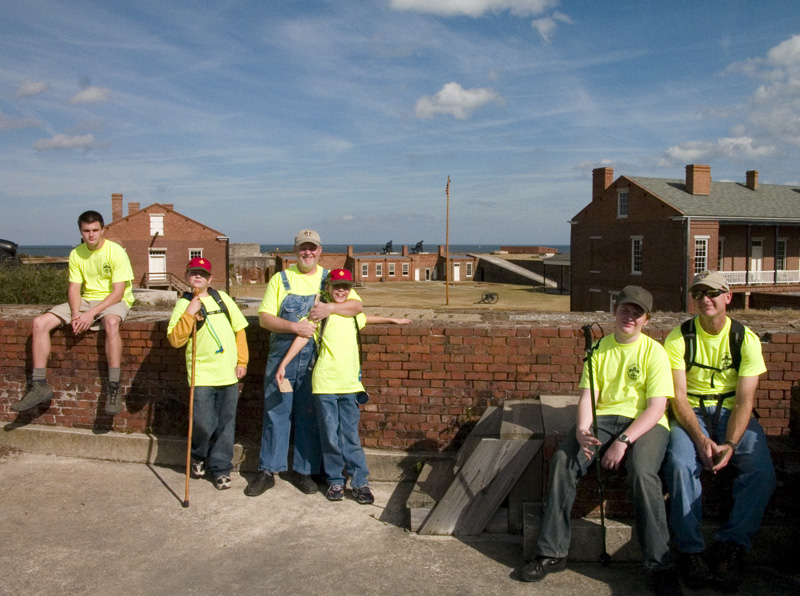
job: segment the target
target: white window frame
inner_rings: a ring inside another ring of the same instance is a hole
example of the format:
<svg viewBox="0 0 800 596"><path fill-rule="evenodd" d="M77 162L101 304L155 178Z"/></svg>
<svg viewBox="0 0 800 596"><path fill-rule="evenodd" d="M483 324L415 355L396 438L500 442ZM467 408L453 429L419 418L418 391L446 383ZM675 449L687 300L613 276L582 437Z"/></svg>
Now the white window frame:
<svg viewBox="0 0 800 596"><path fill-rule="evenodd" d="M627 218L629 213L629 189L620 189L617 193L617 218Z"/></svg>
<svg viewBox="0 0 800 596"><path fill-rule="evenodd" d="M402 276L407 277L409 276L409 264L407 263L402 263Z"/></svg>
<svg viewBox="0 0 800 596"><path fill-rule="evenodd" d="M464 265L466 265L465 270L465 276L468 277L472 277L473 275L473 264L472 262L468 262Z"/></svg>
<svg viewBox="0 0 800 596"><path fill-rule="evenodd" d="M361 277L364 278L368 278L369 276L369 264L367 263L362 263L361 266Z"/></svg>
<svg viewBox="0 0 800 596"><path fill-rule="evenodd" d="M376 263L375 266L375 273L377 278L379 278L383 276L383 264L381 263Z"/></svg>
<svg viewBox="0 0 800 596"><path fill-rule="evenodd" d="M643 269L643 236L631 236L631 275L642 275Z"/></svg>
<svg viewBox="0 0 800 596"><path fill-rule="evenodd" d="M388 273L389 277L394 277L395 275L395 263L388 263Z"/></svg>
<svg viewBox="0 0 800 596"><path fill-rule="evenodd" d="M190 248L189 251L189 260L190 260L194 258L202 258L203 256L203 248Z"/></svg>
<svg viewBox="0 0 800 596"><path fill-rule="evenodd" d="M165 214L152 213L150 216L150 237L154 236L157 234L162 237L164 236L164 218Z"/></svg>
<svg viewBox="0 0 800 596"><path fill-rule="evenodd" d="M694 261L694 275L702 272L708 270L708 252L709 236L695 236Z"/></svg>

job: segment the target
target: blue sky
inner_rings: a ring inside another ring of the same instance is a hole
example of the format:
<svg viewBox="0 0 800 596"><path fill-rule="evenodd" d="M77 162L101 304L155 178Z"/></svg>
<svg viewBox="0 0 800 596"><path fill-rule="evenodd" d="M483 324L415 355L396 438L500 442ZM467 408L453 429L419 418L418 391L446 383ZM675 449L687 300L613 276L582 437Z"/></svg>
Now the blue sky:
<svg viewBox="0 0 800 596"><path fill-rule="evenodd" d="M77 241L76 216L85 209L99 209L110 221L110 194L121 191L127 201L173 203L178 211L224 232L235 242L290 243L298 228L315 227L326 243L445 242L445 185L450 175L450 243L568 244L570 219L591 199L591 168L609 165L619 174L683 179L686 163L710 163L714 180L744 180L746 170L759 169L761 183L800 184L800 1L749 1L419 0L195 0L0 0L0 237L24 244L67 244Z"/></svg>

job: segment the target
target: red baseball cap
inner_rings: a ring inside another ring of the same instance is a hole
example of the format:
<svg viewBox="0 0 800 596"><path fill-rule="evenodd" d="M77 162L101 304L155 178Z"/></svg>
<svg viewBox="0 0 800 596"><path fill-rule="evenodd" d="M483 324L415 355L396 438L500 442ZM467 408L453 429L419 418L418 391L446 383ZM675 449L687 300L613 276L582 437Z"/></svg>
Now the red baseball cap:
<svg viewBox="0 0 800 596"><path fill-rule="evenodd" d="M195 270L201 270L205 271L209 274L211 274L211 263L206 259L202 257L196 257L191 259L187 265L186 270L188 272Z"/></svg>
<svg viewBox="0 0 800 596"><path fill-rule="evenodd" d="M326 282L331 284L342 285L347 284L352 286L354 282L350 271L345 269L334 269L329 272Z"/></svg>

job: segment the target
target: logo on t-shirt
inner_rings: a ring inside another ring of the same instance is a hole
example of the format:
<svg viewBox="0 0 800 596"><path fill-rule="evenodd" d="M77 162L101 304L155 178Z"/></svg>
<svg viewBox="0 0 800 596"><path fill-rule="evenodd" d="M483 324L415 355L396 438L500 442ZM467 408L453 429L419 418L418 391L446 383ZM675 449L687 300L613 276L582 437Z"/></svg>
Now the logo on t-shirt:
<svg viewBox="0 0 800 596"><path fill-rule="evenodd" d="M112 269L109 263L104 263L102 268L105 275L110 275L112 271Z"/></svg>
<svg viewBox="0 0 800 596"><path fill-rule="evenodd" d="M732 358L730 354L727 353L722 356L721 361L721 367L723 370L732 366Z"/></svg>
<svg viewBox="0 0 800 596"><path fill-rule="evenodd" d="M641 372L640 368L639 368L638 364L633 364L628 367L627 372L628 377L632 380L636 380L640 376Z"/></svg>

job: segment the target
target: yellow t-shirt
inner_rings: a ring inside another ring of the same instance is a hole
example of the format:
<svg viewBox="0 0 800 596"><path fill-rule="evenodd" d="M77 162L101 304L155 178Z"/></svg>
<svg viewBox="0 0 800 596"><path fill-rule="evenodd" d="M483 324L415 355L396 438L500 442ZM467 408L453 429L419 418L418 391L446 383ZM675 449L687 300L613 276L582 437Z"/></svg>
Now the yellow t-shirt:
<svg viewBox="0 0 800 596"><path fill-rule="evenodd" d="M366 317L363 313L353 317L345 317L334 314L329 316L322 335L318 357L312 373L312 394L332 394L355 393L365 390L359 378L360 372L359 350L355 326L356 322L361 330L366 325ZM313 340L319 342L318 334L321 326L318 327Z"/></svg>
<svg viewBox="0 0 800 596"><path fill-rule="evenodd" d="M674 398L673 384L669 360L663 347L649 336L642 334L635 342L628 344L619 344L613 335L603 337L593 355L592 365L594 380L594 389L600 393L596 408L598 415L619 415L635 419L647 408L647 399L655 397ZM589 367L585 363L579 387L590 388L588 371ZM666 413L659 421L660 425L669 429Z"/></svg>
<svg viewBox="0 0 800 596"><path fill-rule="evenodd" d="M70 252L69 261L69 283L82 283L81 294L83 299L89 301L101 301L111 294L114 283L127 282L122 300L130 307L134 301L131 282L134 276L127 253L120 245L105 238L103 244L98 250L91 251L85 243L80 244Z"/></svg>
<svg viewBox="0 0 800 596"><path fill-rule="evenodd" d="M200 297L208 315L204 323L197 333L195 386L206 386L217 387L230 385L238 382L236 375L236 367L238 360L235 333L249 325L237 305L225 292L219 292L231 315L230 322L212 296ZM177 301L172 313L166 334L170 333L189 305L189 300L182 298ZM189 382L191 383L192 338L190 337L186 345L186 364Z"/></svg>
<svg viewBox="0 0 800 596"><path fill-rule="evenodd" d="M321 287L323 268L318 266L313 274L309 275L303 274L297 269L296 265L292 265L286 271L292 295L306 296L319 294ZM265 312L274 316L279 316L280 308L284 300L288 294L285 290L281 273L277 272L270 278L259 308L258 312ZM351 290L348 299L361 300L355 290Z"/></svg>
<svg viewBox="0 0 800 596"><path fill-rule="evenodd" d="M757 376L767 371L763 358L760 339L749 328L745 327L745 333L741 349L741 364L738 372L732 368L719 372L693 365L686 374L687 393L699 395L713 395L736 391L739 376ZM731 322L728 317L722 331L716 335L706 333L695 317L696 345L695 362L719 369L727 367L732 361L729 338ZM685 349L685 342L679 325L671 331L665 341L665 346L672 368L676 370L687 370L684 359ZM732 409L735 403L735 395L724 399L723 408ZM694 408L699 407L699 398L687 395L688 402ZM711 384L713 374L713 388Z"/></svg>

